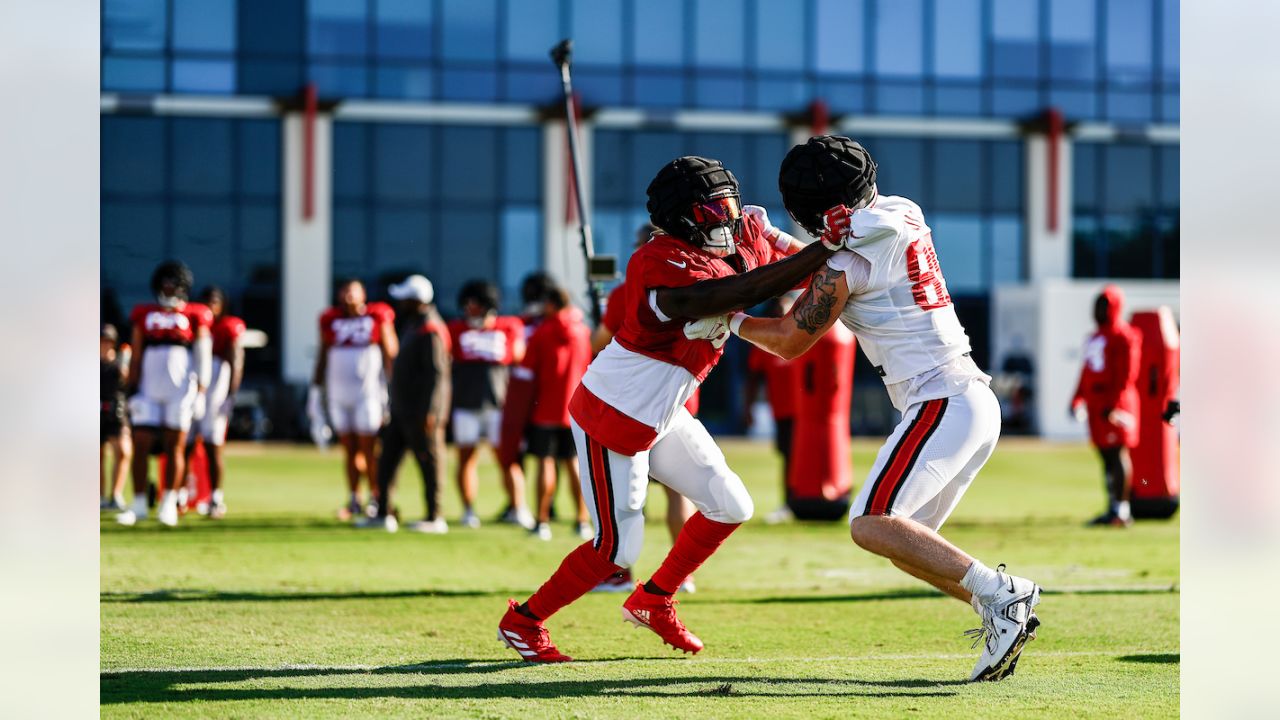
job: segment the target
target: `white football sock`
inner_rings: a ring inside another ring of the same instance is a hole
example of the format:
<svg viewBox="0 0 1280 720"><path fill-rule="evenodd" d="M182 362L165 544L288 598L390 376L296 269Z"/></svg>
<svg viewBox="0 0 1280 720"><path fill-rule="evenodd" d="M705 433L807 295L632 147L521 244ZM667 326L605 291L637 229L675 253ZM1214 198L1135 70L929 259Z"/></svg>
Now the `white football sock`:
<svg viewBox="0 0 1280 720"><path fill-rule="evenodd" d="M211 497L212 504L219 505L223 504L223 492L220 488L212 492Z"/></svg>
<svg viewBox="0 0 1280 720"><path fill-rule="evenodd" d="M1122 501L1116 504L1116 515L1123 520L1127 520L1131 518L1131 510L1129 501Z"/></svg>
<svg viewBox="0 0 1280 720"><path fill-rule="evenodd" d="M1001 582L996 571L992 570L976 559L970 566L961 581L961 585L983 603L992 599L1002 586Z"/></svg>
<svg viewBox="0 0 1280 720"><path fill-rule="evenodd" d="M971 598L970 603L975 612L980 616L982 615L982 606L981 602L976 594L971 594Z"/></svg>

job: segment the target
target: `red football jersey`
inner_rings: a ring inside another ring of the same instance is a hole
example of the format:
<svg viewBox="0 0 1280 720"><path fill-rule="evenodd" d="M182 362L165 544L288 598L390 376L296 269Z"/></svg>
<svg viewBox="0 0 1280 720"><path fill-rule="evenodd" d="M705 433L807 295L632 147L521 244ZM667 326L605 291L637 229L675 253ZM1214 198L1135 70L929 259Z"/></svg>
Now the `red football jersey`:
<svg viewBox="0 0 1280 720"><path fill-rule="evenodd" d="M342 308L332 307L325 310L320 316L319 323L322 342L326 345L340 347L364 347L381 343L384 324L394 322L394 311L387 304L379 302L366 303L363 314L348 316Z"/></svg>
<svg viewBox="0 0 1280 720"><path fill-rule="evenodd" d="M748 354L747 364L749 372L764 376L770 406L774 419L787 419L795 416L795 409L794 363L752 345Z"/></svg>
<svg viewBox="0 0 1280 720"><path fill-rule="evenodd" d="M142 329L145 344L167 344L190 345L193 341L198 328L210 328L213 323L212 311L203 304L190 302L177 309L168 309L156 303L146 303L135 306L130 316L130 321L133 327Z"/></svg>
<svg viewBox="0 0 1280 720"><path fill-rule="evenodd" d="M514 364L524 345L524 323L516 316L498 316L490 327L473 328L463 319L456 319L449 322L448 327L451 337L453 358L456 363L480 363L504 365Z"/></svg>
<svg viewBox="0 0 1280 720"><path fill-rule="evenodd" d="M591 360L590 331L582 321L581 312L574 308L567 308L551 318L543 320L531 337L517 378L527 373L535 387L532 411L530 422L534 425L549 427L569 427L569 398L577 387Z"/></svg>
<svg viewBox="0 0 1280 720"><path fill-rule="evenodd" d="M236 340L242 336L246 329L245 323L240 318L228 315L223 315L215 320L211 328L212 340L212 353L214 357L223 359L228 362L232 362L232 348Z"/></svg>
<svg viewBox="0 0 1280 720"><path fill-rule="evenodd" d="M1118 288L1109 285L1103 292L1111 299L1107 321L1086 341L1084 361L1078 386L1072 404L1083 402L1086 406L1091 437L1096 446L1106 448L1119 446L1132 447L1137 444L1139 396L1136 387L1141 341L1136 330L1120 317L1123 297ZM1117 425L1107 421L1106 416L1112 409L1128 415L1129 422Z"/></svg>
<svg viewBox="0 0 1280 720"><path fill-rule="evenodd" d="M625 280L613 289L607 297L605 309L601 321L604 327L611 333L616 334L621 329L625 315L626 307L626 285Z"/></svg>
<svg viewBox="0 0 1280 720"><path fill-rule="evenodd" d="M655 234L653 238L634 252L627 266L624 320L614 339L623 347L633 352L685 368L701 383L722 355L723 349L714 347L709 341L686 339L682 328L689 318L668 318L659 316L659 310L650 304L650 291L656 288L682 287L702 281L738 274L727 258L718 258L670 235ZM772 240L765 235L759 222L754 216L743 216L743 228L736 252L745 273L787 256L775 248Z"/></svg>

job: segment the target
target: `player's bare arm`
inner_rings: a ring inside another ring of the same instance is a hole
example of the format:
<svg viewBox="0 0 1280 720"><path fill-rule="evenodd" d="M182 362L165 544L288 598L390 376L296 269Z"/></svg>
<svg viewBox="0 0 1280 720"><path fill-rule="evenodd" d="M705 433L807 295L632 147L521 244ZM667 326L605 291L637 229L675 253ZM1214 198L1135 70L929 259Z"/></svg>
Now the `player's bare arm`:
<svg viewBox="0 0 1280 720"><path fill-rule="evenodd" d="M399 351L398 339L393 323L389 320L383 320L380 335L380 339L379 343L381 348L384 367L384 375L389 383L392 373L392 369L395 358Z"/></svg>
<svg viewBox="0 0 1280 720"><path fill-rule="evenodd" d="M136 390L140 376L142 359L145 348L145 334L143 328L135 324L131 331L133 351L130 355L127 373L125 380L125 385L128 395L132 395Z"/></svg>
<svg viewBox="0 0 1280 720"><path fill-rule="evenodd" d="M763 318L742 316L731 323L740 337L765 350L786 359L793 359L803 354L835 323L849 296L849 292L844 272L824 265L814 276L808 289L795 304L790 313L780 318Z"/></svg>
<svg viewBox="0 0 1280 720"><path fill-rule="evenodd" d="M230 364L231 373L228 394L229 399L237 394L241 384L243 376L244 360L245 355L244 351L243 338L238 335L232 342Z"/></svg>
<svg viewBox="0 0 1280 720"><path fill-rule="evenodd" d="M823 266L833 251L822 242L815 242L789 258L738 275L699 282L685 287L656 289L656 302L659 309L670 318L700 318L721 315L752 306L788 291Z"/></svg>

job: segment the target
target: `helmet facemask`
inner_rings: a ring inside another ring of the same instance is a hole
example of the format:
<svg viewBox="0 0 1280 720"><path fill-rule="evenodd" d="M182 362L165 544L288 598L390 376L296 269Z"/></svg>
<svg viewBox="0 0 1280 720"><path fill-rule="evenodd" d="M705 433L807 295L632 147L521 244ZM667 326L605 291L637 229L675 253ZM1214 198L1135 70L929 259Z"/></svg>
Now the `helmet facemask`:
<svg viewBox="0 0 1280 720"><path fill-rule="evenodd" d="M736 252L736 238L740 235L742 224L742 212L738 195L729 188L716 193L704 202L695 203L691 208L692 228L690 239L701 246L703 250L717 257L726 257Z"/></svg>

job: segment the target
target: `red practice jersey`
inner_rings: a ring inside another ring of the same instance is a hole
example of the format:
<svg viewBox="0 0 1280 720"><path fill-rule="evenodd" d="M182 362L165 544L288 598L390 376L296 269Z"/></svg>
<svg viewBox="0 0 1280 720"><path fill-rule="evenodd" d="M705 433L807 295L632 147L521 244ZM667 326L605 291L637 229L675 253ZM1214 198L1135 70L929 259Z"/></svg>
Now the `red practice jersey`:
<svg viewBox="0 0 1280 720"><path fill-rule="evenodd" d="M1094 444L1102 448L1122 446L1131 447L1137 444L1139 396L1136 387L1141 341L1137 331L1120 317L1123 297L1118 288L1109 285L1103 292L1109 299L1109 317L1086 342L1080 379L1072 404L1083 402L1087 410L1090 435ZM1115 425L1106 419L1111 410L1118 410L1127 422Z"/></svg>
<svg viewBox="0 0 1280 720"><path fill-rule="evenodd" d="M749 372L764 376L770 406L774 419L788 419L794 417L796 413L795 385L794 381L795 365L791 362L752 345L748 353L747 365Z"/></svg>
<svg viewBox="0 0 1280 720"><path fill-rule="evenodd" d="M497 316L491 326L478 328L472 327L463 319L456 319L449 322L448 327L452 341L452 352L455 363L479 363L505 365L514 365L524 345L524 323L516 316Z"/></svg>
<svg viewBox="0 0 1280 720"><path fill-rule="evenodd" d="M724 353L707 340L689 340L682 329L688 318L667 318L653 302L654 289L689 286L697 282L730 276L738 272L729 262L740 262L744 272L783 258L754 216L745 216L735 255L721 259L672 236L657 234L633 253L626 272L622 324L611 342L591 364L571 402L570 411L575 421L594 439L615 452L629 455L649 448L676 417L677 410L687 402Z"/></svg>
<svg viewBox="0 0 1280 720"><path fill-rule="evenodd" d="M626 285L625 281L615 287L608 296L604 313L602 319L603 326L612 334L616 335L622 325L626 309ZM685 406L692 415L696 416L700 407L700 386L686 402Z"/></svg>
<svg viewBox="0 0 1280 720"><path fill-rule="evenodd" d="M215 320L211 328L212 342L212 353L215 358L220 358L230 363L232 359L232 350L235 343L244 333L246 329L244 321L240 318L228 315L223 315Z"/></svg>
<svg viewBox="0 0 1280 720"><path fill-rule="evenodd" d="M130 321L134 328L142 328L145 345L191 345L199 328L210 328L213 323L212 311L204 304L188 302L179 308L169 309L155 303L146 303L135 306L130 316Z"/></svg>
<svg viewBox="0 0 1280 720"><path fill-rule="evenodd" d="M342 308L332 307L325 310L320 316L319 323L321 338L323 343L332 347L364 347L381 344L384 328L394 321L394 312L389 305L379 302L366 303L363 313L349 317Z"/></svg>
<svg viewBox="0 0 1280 720"><path fill-rule="evenodd" d="M530 423L537 426L550 427L568 427L570 421L568 407L570 397L577 387L591 360L590 331L582 321L581 312L574 308L567 308L551 318L543 320L531 337L523 360L513 374L516 378L530 381L535 385Z"/></svg>

